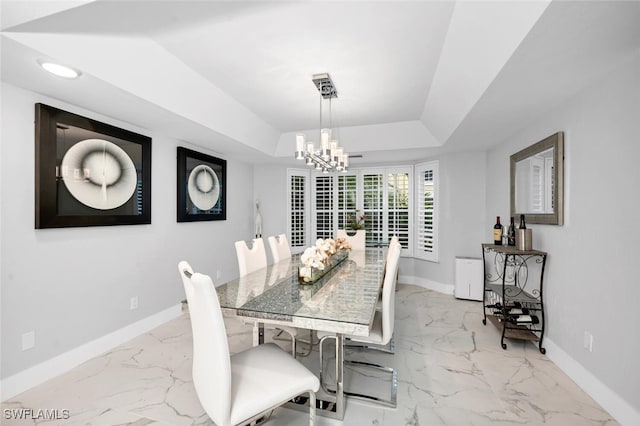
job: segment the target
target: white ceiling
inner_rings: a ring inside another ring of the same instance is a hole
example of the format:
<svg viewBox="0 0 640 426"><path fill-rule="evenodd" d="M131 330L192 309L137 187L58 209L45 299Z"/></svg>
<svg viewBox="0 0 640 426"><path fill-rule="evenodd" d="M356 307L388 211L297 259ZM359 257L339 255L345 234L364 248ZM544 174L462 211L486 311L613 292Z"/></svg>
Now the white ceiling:
<svg viewBox="0 0 640 426"><path fill-rule="evenodd" d="M458 1L293 2L255 1L9 1L1 0L2 80L137 126L207 147L224 155L256 161L290 161L296 132L304 131L313 139L319 125L319 98L310 76L328 71L339 93L332 104L334 125L347 152L365 154L353 165L383 161L409 161L452 150L481 150L501 142L540 115L563 102L632 55L640 53L640 2ZM41 71L37 59L55 59L83 72L79 80L65 81Z"/></svg>

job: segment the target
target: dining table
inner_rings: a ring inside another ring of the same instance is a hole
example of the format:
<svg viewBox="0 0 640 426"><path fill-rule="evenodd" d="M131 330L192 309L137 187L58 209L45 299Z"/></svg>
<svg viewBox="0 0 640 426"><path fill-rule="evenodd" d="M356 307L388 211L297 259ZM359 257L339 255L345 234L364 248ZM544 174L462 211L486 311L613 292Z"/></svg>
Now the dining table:
<svg viewBox="0 0 640 426"><path fill-rule="evenodd" d="M335 354L335 388L328 393L321 390L317 396L317 414L342 420L344 416L345 403L344 384L344 336L369 336L383 279L387 249L383 247L369 247L364 250L350 250L347 258L328 271L318 280L312 283L300 283L298 270L302 265L299 253L216 287L223 314L228 317L237 317L253 322L253 344L264 343L264 324L278 325L334 333L336 337ZM295 403L290 403L291 408L298 408Z"/></svg>

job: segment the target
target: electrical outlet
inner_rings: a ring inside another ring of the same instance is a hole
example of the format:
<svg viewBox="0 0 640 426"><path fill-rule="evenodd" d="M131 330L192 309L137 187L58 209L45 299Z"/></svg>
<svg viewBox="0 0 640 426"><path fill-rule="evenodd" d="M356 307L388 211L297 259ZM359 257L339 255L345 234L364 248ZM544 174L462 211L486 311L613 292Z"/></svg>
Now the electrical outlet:
<svg viewBox="0 0 640 426"><path fill-rule="evenodd" d="M221 275L221 270L217 270L216 273L216 279L218 280L220 279L222 274Z"/></svg>
<svg viewBox="0 0 640 426"><path fill-rule="evenodd" d="M136 296L132 297L131 296L130 303L130 310L134 310L138 308L138 297Z"/></svg>
<svg viewBox="0 0 640 426"><path fill-rule="evenodd" d="M22 334L22 351L24 351L32 348L35 347L35 331L31 331L26 333Z"/></svg>

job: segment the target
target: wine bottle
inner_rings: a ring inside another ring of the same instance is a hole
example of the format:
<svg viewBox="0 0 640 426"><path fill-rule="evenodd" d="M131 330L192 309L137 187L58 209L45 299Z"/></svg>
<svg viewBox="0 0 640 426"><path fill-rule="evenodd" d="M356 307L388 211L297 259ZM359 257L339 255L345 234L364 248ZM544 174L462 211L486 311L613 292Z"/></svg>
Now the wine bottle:
<svg viewBox="0 0 640 426"><path fill-rule="evenodd" d="M520 217L520 222L519 229L526 229L525 219L525 215L523 214L521 214Z"/></svg>
<svg viewBox="0 0 640 426"><path fill-rule="evenodd" d="M510 217L510 224L508 229L507 236L508 245L511 246L515 246L516 244L516 234L514 221L514 217Z"/></svg>
<svg viewBox="0 0 640 426"><path fill-rule="evenodd" d="M539 320L537 316L533 315L519 315L515 316L509 316L506 320L515 324L538 324Z"/></svg>
<svg viewBox="0 0 640 426"><path fill-rule="evenodd" d="M502 245L502 238L503 228L500 222L500 216L497 216L496 221L496 225L495 223L493 232L494 240L494 244L497 245Z"/></svg>

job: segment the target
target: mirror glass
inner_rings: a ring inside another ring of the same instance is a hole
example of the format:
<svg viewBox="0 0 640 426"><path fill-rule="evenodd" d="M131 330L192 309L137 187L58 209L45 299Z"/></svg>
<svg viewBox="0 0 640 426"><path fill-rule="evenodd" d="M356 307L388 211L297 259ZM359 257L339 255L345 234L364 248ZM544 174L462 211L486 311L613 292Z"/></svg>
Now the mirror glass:
<svg viewBox="0 0 640 426"><path fill-rule="evenodd" d="M554 224L563 225L563 133L559 132L534 144L511 156L511 216L517 217L524 213L527 223Z"/></svg>

